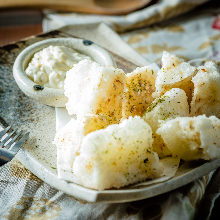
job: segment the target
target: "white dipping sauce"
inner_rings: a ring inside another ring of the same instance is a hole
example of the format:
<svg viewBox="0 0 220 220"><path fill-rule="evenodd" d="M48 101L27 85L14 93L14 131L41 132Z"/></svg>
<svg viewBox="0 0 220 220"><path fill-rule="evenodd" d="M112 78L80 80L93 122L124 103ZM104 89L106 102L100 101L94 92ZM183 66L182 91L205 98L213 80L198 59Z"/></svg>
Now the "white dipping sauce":
<svg viewBox="0 0 220 220"><path fill-rule="evenodd" d="M74 49L63 46L50 46L38 52L34 54L34 55L27 67L25 71L29 78L37 84L48 87L52 88L63 89L64 84L64 80L66 76L66 72L72 68L75 64L84 59L88 59L91 60L91 57L85 55L77 52Z"/></svg>

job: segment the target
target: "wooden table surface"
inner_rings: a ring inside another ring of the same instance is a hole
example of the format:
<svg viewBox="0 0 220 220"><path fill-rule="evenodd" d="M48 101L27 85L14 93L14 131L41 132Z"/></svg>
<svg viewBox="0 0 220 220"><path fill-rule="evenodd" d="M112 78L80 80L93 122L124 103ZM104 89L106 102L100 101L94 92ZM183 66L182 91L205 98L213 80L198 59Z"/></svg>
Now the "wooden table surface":
<svg viewBox="0 0 220 220"><path fill-rule="evenodd" d="M12 9L10 10L0 10L0 46L5 45L11 42L17 41L30 36L38 34L42 32L42 22L43 16L40 10L30 10Z"/></svg>

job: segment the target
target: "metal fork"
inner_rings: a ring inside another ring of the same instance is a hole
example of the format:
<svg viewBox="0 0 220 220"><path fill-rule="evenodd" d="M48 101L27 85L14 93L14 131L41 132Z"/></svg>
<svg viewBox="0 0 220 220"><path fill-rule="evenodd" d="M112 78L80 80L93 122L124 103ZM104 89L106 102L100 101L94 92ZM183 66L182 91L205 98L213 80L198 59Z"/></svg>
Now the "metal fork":
<svg viewBox="0 0 220 220"><path fill-rule="evenodd" d="M16 130L14 131L12 131L11 126L9 126L1 131L0 132L0 166L3 165L11 160L16 154L22 146L25 141L28 137L29 136L29 132L23 135L23 131L20 131L20 132L16 134Z"/></svg>

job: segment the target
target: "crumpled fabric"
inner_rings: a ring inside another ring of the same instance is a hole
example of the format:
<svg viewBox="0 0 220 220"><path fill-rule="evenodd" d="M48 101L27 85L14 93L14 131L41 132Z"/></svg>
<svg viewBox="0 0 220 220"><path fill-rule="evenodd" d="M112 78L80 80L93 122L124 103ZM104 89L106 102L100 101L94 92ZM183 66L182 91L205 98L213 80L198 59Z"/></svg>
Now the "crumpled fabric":
<svg viewBox="0 0 220 220"><path fill-rule="evenodd" d="M97 15L78 13L58 13L51 11L45 11L44 14L46 18L44 21L44 30L48 26L52 27L53 29L61 27L65 25L91 23L103 22L112 27L115 31L120 32L131 30L135 28L138 28L153 24L166 20L189 11L204 3L210 1L208 0L158 0L160 1L155 1L147 7L137 11L130 13L126 15L108 16L102 15Z"/></svg>

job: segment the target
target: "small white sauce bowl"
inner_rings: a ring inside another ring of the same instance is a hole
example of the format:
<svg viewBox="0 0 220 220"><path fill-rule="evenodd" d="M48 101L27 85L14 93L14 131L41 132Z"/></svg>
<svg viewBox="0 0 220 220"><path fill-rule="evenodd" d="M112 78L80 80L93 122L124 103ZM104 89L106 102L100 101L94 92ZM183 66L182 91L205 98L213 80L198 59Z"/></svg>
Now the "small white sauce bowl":
<svg viewBox="0 0 220 220"><path fill-rule="evenodd" d="M64 46L75 49L78 52L90 56L93 60L102 65L109 66L107 65L116 66L112 58L108 52L99 46L92 42L88 40L81 39L75 38L55 38L53 39L49 39L41 41L29 46L20 53L16 59L13 68L13 75L16 82L20 89L28 96L42 103L50 106L59 107L64 107L67 99L64 95L64 90L62 89L50 88L45 86L41 88L36 85L38 84L34 82L26 76L25 70L34 54L39 51L51 45L56 46Z"/></svg>

